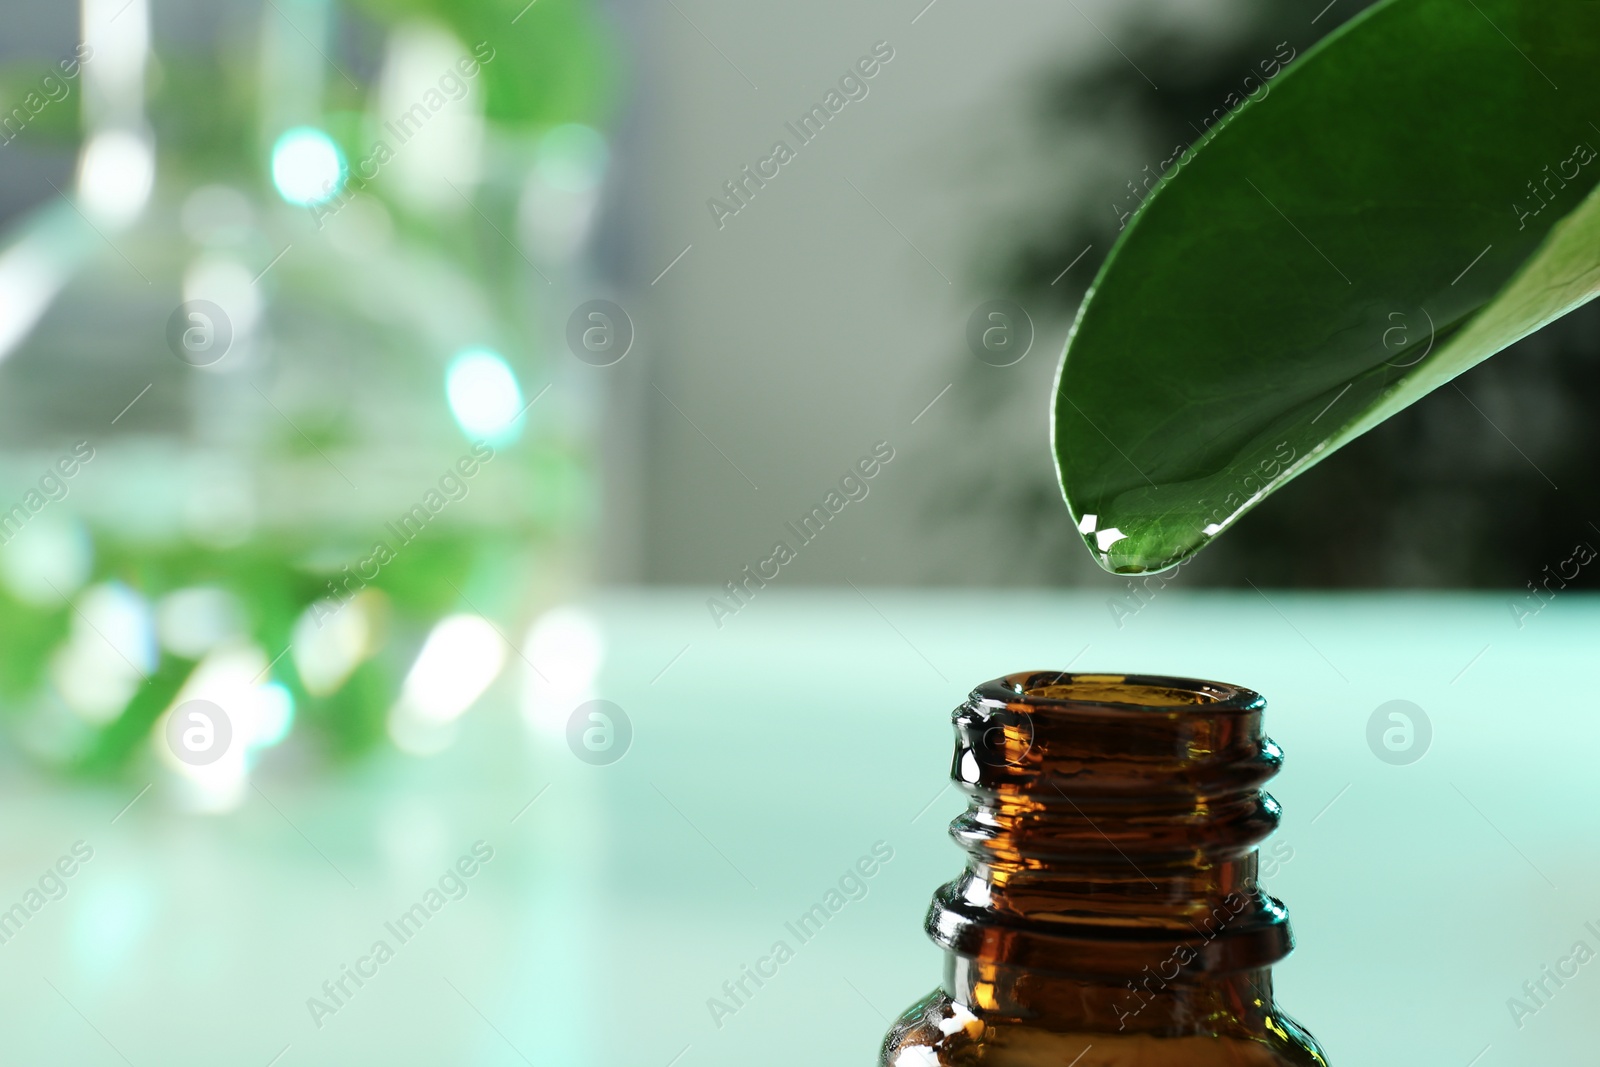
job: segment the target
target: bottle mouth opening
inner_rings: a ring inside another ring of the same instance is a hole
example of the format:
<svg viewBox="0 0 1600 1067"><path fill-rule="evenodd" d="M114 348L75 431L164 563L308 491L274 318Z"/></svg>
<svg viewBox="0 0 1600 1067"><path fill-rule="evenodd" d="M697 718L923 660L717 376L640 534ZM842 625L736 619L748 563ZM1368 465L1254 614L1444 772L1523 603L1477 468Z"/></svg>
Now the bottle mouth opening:
<svg viewBox="0 0 1600 1067"><path fill-rule="evenodd" d="M1186 707L1204 708L1208 712L1257 710L1265 704L1259 695L1241 687L1219 682L1163 676L1035 671L1009 675L990 685L1000 692L984 692L989 686L980 687L977 695L1013 702L1047 705L1089 705L1101 708L1132 711L1180 709Z"/></svg>

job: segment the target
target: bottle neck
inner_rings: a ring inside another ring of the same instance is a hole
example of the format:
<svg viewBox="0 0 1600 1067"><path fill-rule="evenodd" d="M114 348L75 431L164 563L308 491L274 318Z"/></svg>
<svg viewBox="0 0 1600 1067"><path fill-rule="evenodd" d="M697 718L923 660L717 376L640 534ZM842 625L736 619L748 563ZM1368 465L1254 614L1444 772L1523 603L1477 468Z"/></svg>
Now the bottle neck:
<svg viewBox="0 0 1600 1067"><path fill-rule="evenodd" d="M1215 1033L1249 1025L1272 1010L1270 968L1292 945L1285 909L1259 888L1256 845L1278 825L1278 805L1259 788L1281 765L1281 752L1261 731L1262 700L1253 693L1209 683L1055 674L1013 676L979 689L954 716L957 740L952 776L970 799L949 832L970 858L964 874L937 891L927 919L928 934L947 951L946 993L975 1014L1027 1020L1046 1028L1174 1034Z"/></svg>
<svg viewBox="0 0 1600 1067"><path fill-rule="evenodd" d="M1119 983L1111 979L1083 980L1005 964L986 962L947 952L942 987L951 999L979 1018L1014 1020L1046 1029L1074 1032L1109 1032L1166 1037L1215 1035L1232 1031L1255 1032L1275 1012L1270 968L1178 979L1177 968L1155 968Z"/></svg>

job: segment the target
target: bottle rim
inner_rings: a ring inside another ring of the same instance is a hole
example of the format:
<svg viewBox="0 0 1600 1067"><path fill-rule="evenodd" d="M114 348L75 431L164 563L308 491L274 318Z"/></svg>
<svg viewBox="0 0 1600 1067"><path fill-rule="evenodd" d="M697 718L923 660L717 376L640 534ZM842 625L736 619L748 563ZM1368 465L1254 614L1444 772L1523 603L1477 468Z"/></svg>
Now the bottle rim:
<svg viewBox="0 0 1600 1067"><path fill-rule="evenodd" d="M1141 714L1154 712L1169 714L1187 709L1210 715L1222 712L1248 713L1261 711L1267 702L1255 691L1233 684L1175 676L1094 672L1048 671L1025 671L1009 674L977 686L971 693L972 702L993 706L1032 706L1051 709L1081 706L1111 713Z"/></svg>

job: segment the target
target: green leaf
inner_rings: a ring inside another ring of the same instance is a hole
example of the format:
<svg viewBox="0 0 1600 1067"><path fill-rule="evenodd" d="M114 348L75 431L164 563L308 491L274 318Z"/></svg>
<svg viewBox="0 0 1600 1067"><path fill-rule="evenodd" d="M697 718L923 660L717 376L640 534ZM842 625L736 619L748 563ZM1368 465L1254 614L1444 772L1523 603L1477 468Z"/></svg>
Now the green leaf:
<svg viewBox="0 0 1600 1067"><path fill-rule="evenodd" d="M512 126L540 127L572 122L603 124L611 110L611 84L615 72L610 39L593 5L581 0L358 0L357 4L384 22L394 23L406 18L424 17L443 23L471 50L476 49L487 91L486 115L489 119Z"/></svg>
<svg viewBox="0 0 1600 1067"><path fill-rule="evenodd" d="M1054 407L1053 444L1066 501L1090 549L1105 568L1122 574L1165 569L1191 555L1279 486L1402 408L1600 292L1600 105L1600 4L1514 0L1394 0L1374 6L1309 52L1175 163L1129 224L1086 297L1063 358Z"/></svg>

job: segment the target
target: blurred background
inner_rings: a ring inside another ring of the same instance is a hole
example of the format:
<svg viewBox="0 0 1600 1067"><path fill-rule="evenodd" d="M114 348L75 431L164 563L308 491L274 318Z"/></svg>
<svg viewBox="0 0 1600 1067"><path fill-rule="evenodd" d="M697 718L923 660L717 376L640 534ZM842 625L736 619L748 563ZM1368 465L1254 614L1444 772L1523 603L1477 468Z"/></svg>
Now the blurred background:
<svg viewBox="0 0 1600 1067"><path fill-rule="evenodd" d="M1071 526L1052 469L1047 398L1080 298L1161 165L1366 6L1361 0L1018 0L999 9L958 0L745 7L716 0L83 0L81 4L0 2L0 760L16 896L94 823L122 865L60 908L77 918L0 959L9 1004L38 1006L23 1048L51 1055L69 1030L75 1062L311 1062L381 1048L387 1063L813 1062L806 1047L868 1060L886 1014L933 985L938 959L920 941L918 918L958 858L936 831L946 712L974 682L1098 646L1265 689L1277 677L1311 738L1346 715L1357 739L1373 707L1425 673L1453 701L1473 666L1519 677L1520 601L1546 568L1594 537L1600 314L1574 314L1391 420L1270 499L1188 567L1137 638L1124 631L1145 602L1096 567ZM779 906L730 905L710 884L824 883L880 834L887 809L910 859L847 971L872 1009L821 1044L776 1048L780 1016L740 1044L709 1045L700 1000L651 1002L676 963L710 992L773 927ZM468 825L529 834L455 934L456 991L433 985L381 1002L336 1038L310 1025L303 1001L476 839ZM1491 1038L1441 1050L1429 1036L1494 1010L1545 959L1508 950L1422 1034L1365 1028L1366 1002L1338 1017L1350 1041L1416 1042L1397 1062L1465 1063ZM1371 617L1400 642L1459 611L1474 628L1363 675L1354 639ZM129 984L154 977L207 998L207 1023L182 1041L140 1023L152 1009ZM1309 897L1393 805L1423 786L1375 788L1339 845L1290 876ZM1020 355L980 351L967 342L968 320L989 300L1019 303L1032 321ZM1357 742L1304 784L1309 817L1340 785L1392 774ZM181 755L184 704L223 708L228 732L214 759ZM1586 649L1595 622L1577 596L1541 622L1554 648ZM1479 591L1384 602L1363 618L1318 590ZM1244 644L1192 651L1209 611L1236 621ZM638 754L611 773L578 741L590 727ZM1310 1003L1293 1005L1317 1033L1340 980L1302 980ZM745 815L703 777L742 759ZM865 741L832 693L882 709ZM869 757L906 739L921 763L891 772ZM1483 884L1511 908L1551 880ZM832 491L849 495L818 534L798 528ZM1372 963L1329 956L1301 973L1358 976ZM762 585L748 577L781 540L796 548ZM1331 892L1309 906L1334 938L1343 905ZM845 770L860 775L857 806L828 801ZM1458 809L1465 856L1484 826ZM784 769L787 793L762 787L760 769ZM1494 703L1459 715L1494 730ZM594 1037L612 1013L638 1024Z"/></svg>

